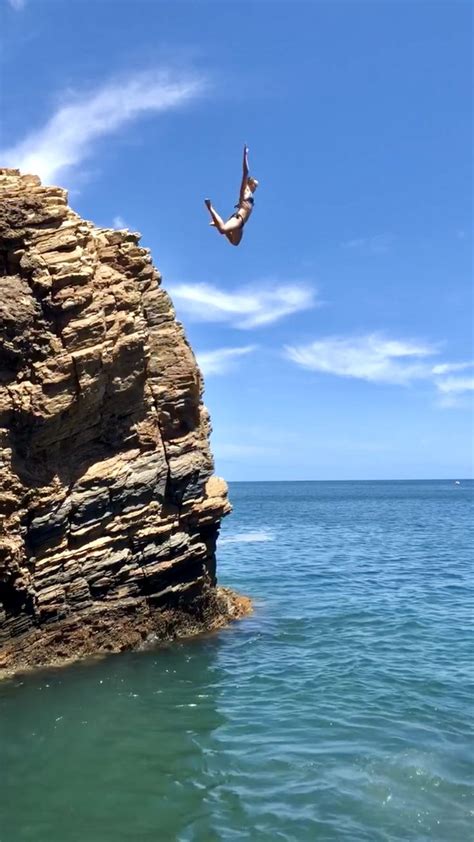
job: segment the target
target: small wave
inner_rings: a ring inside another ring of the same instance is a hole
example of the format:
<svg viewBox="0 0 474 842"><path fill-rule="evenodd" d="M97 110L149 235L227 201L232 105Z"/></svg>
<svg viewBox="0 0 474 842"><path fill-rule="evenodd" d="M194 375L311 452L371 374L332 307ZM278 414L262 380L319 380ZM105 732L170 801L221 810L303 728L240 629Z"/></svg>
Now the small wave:
<svg viewBox="0 0 474 842"><path fill-rule="evenodd" d="M270 532L263 530L258 531L250 531L237 533L233 535L224 536L219 539L219 545L228 544L263 542L272 541L274 537Z"/></svg>

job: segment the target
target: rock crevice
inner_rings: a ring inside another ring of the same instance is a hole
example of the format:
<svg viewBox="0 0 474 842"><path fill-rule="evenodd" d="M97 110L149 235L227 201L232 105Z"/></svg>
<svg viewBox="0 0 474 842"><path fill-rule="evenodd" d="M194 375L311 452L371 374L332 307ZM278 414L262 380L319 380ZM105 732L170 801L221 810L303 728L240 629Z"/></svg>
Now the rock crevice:
<svg viewBox="0 0 474 842"><path fill-rule="evenodd" d="M191 349L147 249L140 247L138 234L95 227L68 208L66 191L42 185L37 177L0 169L0 666L46 662L64 657L133 645L145 634L169 635L215 625L240 608L216 592L215 549L220 519L230 511L225 482L214 476L209 443L210 421L202 400L202 379Z"/></svg>

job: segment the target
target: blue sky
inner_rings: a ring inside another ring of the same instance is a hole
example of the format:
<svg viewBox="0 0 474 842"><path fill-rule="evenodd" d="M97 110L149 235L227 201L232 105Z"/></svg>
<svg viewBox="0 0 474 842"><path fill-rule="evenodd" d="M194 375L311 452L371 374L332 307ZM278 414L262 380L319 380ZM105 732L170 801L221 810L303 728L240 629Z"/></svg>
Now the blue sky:
<svg viewBox="0 0 474 842"><path fill-rule="evenodd" d="M470 56L471 8L470 2L328 2L228 2L137 0L0 0L2 125L0 163L40 173L44 181L68 187L73 208L102 226L127 226L142 232L142 243L150 248L204 371L217 471L229 480L286 479L452 478L472 476L472 257ZM260 181L254 212L239 249L231 246L210 227L202 199L209 195L222 216L229 215L238 196L243 142L249 144L251 170Z"/></svg>

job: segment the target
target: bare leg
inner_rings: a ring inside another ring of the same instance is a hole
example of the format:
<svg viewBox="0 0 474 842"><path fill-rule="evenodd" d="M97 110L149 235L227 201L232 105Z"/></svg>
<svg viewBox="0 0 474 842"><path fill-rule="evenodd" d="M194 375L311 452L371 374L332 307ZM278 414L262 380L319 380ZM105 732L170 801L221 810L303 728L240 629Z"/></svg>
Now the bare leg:
<svg viewBox="0 0 474 842"><path fill-rule="evenodd" d="M210 199L206 199L205 203L212 218L210 225L215 226L220 233L225 235L229 242L233 245L238 245L242 239L243 231L243 224L241 219L235 216L233 216L225 222L222 219L212 206Z"/></svg>
<svg viewBox="0 0 474 842"><path fill-rule="evenodd" d="M243 234L243 226L230 231L225 231L225 235L228 240L232 245L237 246L240 242L242 238Z"/></svg>
<svg viewBox="0 0 474 842"><path fill-rule="evenodd" d="M235 216L230 217L230 219L225 222L216 211L213 207L210 200L206 198L205 203L213 220L210 224L215 226L221 234L226 234L242 228L242 220Z"/></svg>
<svg viewBox="0 0 474 842"><path fill-rule="evenodd" d="M225 224L224 221L215 210L212 205L210 199L205 199L205 204L212 218L212 222L209 224L214 226L218 229L220 233L224 233L224 228Z"/></svg>
<svg viewBox="0 0 474 842"><path fill-rule="evenodd" d="M233 216L224 223L223 229L223 233L232 232L243 228L242 220L237 217Z"/></svg>

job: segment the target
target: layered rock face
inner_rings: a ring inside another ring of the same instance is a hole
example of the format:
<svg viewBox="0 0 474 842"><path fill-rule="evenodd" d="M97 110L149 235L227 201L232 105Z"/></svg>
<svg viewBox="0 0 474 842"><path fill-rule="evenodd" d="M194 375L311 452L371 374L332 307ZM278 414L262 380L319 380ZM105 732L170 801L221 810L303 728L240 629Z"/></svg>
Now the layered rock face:
<svg viewBox="0 0 474 842"><path fill-rule="evenodd" d="M215 597L215 548L220 519L230 510L225 482L212 475L213 465L208 442L210 420L201 399L202 379L192 352L147 250L139 246L139 234L97 228L70 210L64 189L42 186L38 178L3 169L0 178L0 666L48 662L60 658L134 645L151 632L164 636L210 626L232 609L228 599Z"/></svg>

